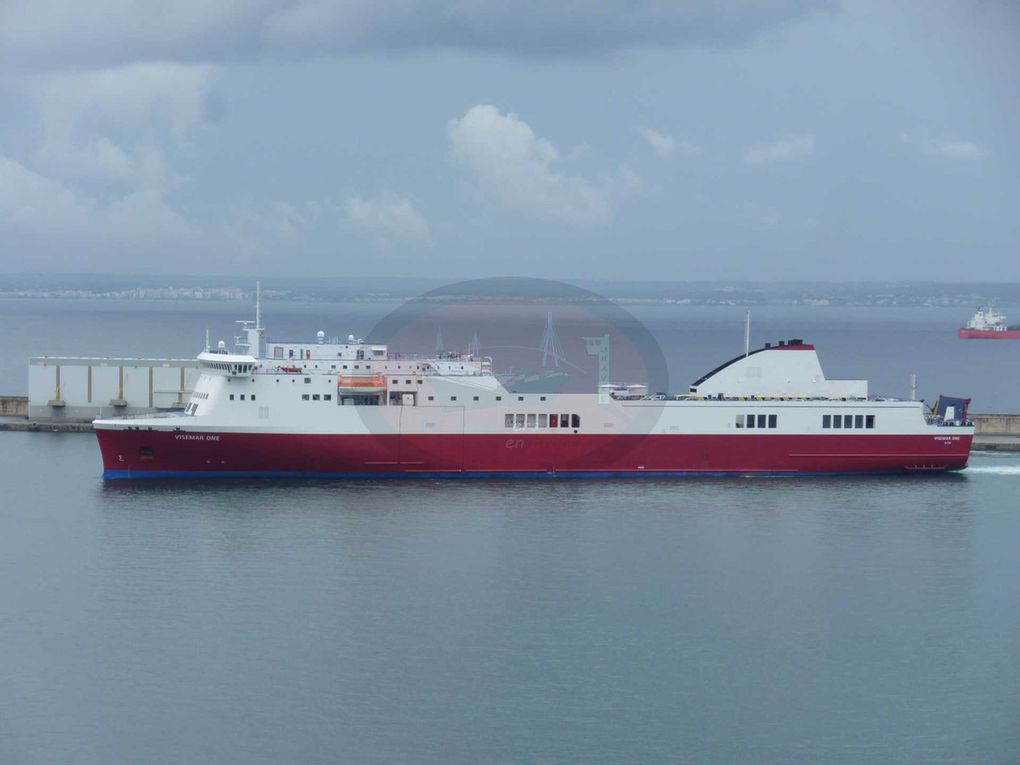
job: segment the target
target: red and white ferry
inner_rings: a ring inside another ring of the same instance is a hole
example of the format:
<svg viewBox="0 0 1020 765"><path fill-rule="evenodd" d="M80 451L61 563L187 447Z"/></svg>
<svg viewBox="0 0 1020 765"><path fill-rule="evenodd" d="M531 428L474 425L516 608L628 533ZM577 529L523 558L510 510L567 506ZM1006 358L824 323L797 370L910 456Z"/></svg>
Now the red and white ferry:
<svg viewBox="0 0 1020 765"><path fill-rule="evenodd" d="M246 323L247 338L232 354L221 344L198 355L201 371L186 409L179 413L94 421L107 478L200 477L577 476L798 475L953 471L966 467L974 429L966 418L966 404L942 407L938 415L926 412L923 402L870 397L866 380L826 380L814 346L794 339L743 353L700 378L683 395L634 395L640 387L603 385L594 393L515 393L492 374L491 359L457 353L412 357L355 339L327 342L323 333L309 343L264 342L264 331L255 323Z"/></svg>

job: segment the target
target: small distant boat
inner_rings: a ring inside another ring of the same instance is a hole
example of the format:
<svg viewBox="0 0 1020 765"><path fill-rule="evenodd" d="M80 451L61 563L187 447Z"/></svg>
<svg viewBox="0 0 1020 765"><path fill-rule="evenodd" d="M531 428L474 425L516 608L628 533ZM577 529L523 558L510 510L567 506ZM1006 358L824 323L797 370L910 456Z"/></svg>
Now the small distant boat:
<svg viewBox="0 0 1020 765"><path fill-rule="evenodd" d="M1020 325L1007 325L1005 316L989 306L984 308L979 308L965 326L958 330L958 338L963 339L1020 339Z"/></svg>

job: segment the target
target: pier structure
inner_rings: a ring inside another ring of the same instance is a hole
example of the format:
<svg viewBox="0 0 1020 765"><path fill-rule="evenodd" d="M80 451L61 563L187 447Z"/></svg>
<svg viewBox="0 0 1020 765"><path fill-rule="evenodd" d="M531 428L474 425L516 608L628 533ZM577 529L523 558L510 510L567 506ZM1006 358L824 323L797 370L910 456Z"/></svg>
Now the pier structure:
<svg viewBox="0 0 1020 765"><path fill-rule="evenodd" d="M198 374L197 359L153 358L72 357L33 357L29 363L28 419L43 421L90 421L97 418L182 409L186 406Z"/></svg>

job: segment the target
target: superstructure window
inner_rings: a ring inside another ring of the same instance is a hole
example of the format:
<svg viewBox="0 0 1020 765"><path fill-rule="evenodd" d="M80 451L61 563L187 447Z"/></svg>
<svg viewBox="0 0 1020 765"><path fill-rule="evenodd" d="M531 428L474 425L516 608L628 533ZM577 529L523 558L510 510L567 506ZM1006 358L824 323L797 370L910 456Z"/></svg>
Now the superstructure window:
<svg viewBox="0 0 1020 765"><path fill-rule="evenodd" d="M768 417L768 428L773 429L777 428L777 419L778 419L776 414L769 414Z"/></svg>
<svg viewBox="0 0 1020 765"><path fill-rule="evenodd" d="M523 429L525 426L525 414L516 414L515 417L515 427Z"/></svg>
<svg viewBox="0 0 1020 765"><path fill-rule="evenodd" d="M240 394L240 400L243 401L245 400L245 394Z"/></svg>
<svg viewBox="0 0 1020 765"><path fill-rule="evenodd" d="M514 414L505 414L505 428L513 428L514 424Z"/></svg>
<svg viewBox="0 0 1020 765"><path fill-rule="evenodd" d="M834 415L833 418L833 429L841 429L842 425L842 415Z"/></svg>
<svg viewBox="0 0 1020 765"><path fill-rule="evenodd" d="M859 429L864 427L864 415L855 415L854 422L854 427Z"/></svg>
<svg viewBox="0 0 1020 765"><path fill-rule="evenodd" d="M332 396L330 395L332 394L323 394L323 400L326 401L331 401Z"/></svg>
<svg viewBox="0 0 1020 765"><path fill-rule="evenodd" d="M304 379L304 383L309 384L311 383L311 378L309 377L305 377Z"/></svg>
<svg viewBox="0 0 1020 765"><path fill-rule="evenodd" d="M524 400L524 396L518 396L518 400L519 402L523 402Z"/></svg>
<svg viewBox="0 0 1020 765"><path fill-rule="evenodd" d="M548 428L548 414L542 413L538 415L538 428Z"/></svg>
<svg viewBox="0 0 1020 765"><path fill-rule="evenodd" d="M235 394L229 394L229 400L233 401L234 399L235 401Z"/></svg>
<svg viewBox="0 0 1020 765"><path fill-rule="evenodd" d="M557 428L558 424L558 418L556 414L550 414L548 420L549 418L549 428Z"/></svg>
<svg viewBox="0 0 1020 765"><path fill-rule="evenodd" d="M457 401L457 397L455 396L451 396L450 399L452 401Z"/></svg>
<svg viewBox="0 0 1020 765"><path fill-rule="evenodd" d="M578 414L571 414L571 428L580 428L580 418Z"/></svg>
<svg viewBox="0 0 1020 765"><path fill-rule="evenodd" d="M742 414L737 414L736 416L735 427L738 429L743 429L745 426L745 416Z"/></svg>
<svg viewBox="0 0 1020 765"><path fill-rule="evenodd" d="M312 400L318 401L319 399L320 401L320 394L312 394Z"/></svg>
<svg viewBox="0 0 1020 765"><path fill-rule="evenodd" d="M875 415L866 415L866 429L875 429Z"/></svg>
<svg viewBox="0 0 1020 765"><path fill-rule="evenodd" d="M308 394L302 394L302 400L304 400L306 401L310 399L310 395Z"/></svg>
<svg viewBox="0 0 1020 765"><path fill-rule="evenodd" d="M569 428L569 415L565 414L561 414L559 418L560 420L560 428Z"/></svg>
<svg viewBox="0 0 1020 765"><path fill-rule="evenodd" d="M746 428L756 428L756 420L755 415L746 415Z"/></svg>
<svg viewBox="0 0 1020 765"><path fill-rule="evenodd" d="M831 428L831 424L832 416L827 414L822 416L822 428L827 429Z"/></svg>
<svg viewBox="0 0 1020 765"><path fill-rule="evenodd" d="M853 415L844 415L843 419L844 423L844 429L848 429L853 427L852 420L853 422Z"/></svg>
<svg viewBox="0 0 1020 765"><path fill-rule="evenodd" d="M766 428L767 418L765 414L758 414L757 417L757 426L762 429Z"/></svg>
<svg viewBox="0 0 1020 765"><path fill-rule="evenodd" d="M533 428L537 427L537 419L536 414L527 414L527 419L526 426L529 428Z"/></svg>

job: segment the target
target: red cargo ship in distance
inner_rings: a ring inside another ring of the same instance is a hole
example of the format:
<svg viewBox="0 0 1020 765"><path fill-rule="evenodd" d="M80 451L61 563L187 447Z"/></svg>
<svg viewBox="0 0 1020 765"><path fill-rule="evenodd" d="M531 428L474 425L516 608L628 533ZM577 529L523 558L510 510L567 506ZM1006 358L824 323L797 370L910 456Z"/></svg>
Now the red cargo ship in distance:
<svg viewBox="0 0 1020 765"><path fill-rule="evenodd" d="M1005 316L990 307L978 309L966 325L958 330L958 338L963 339L1020 339L1020 325L1007 325Z"/></svg>
<svg viewBox="0 0 1020 765"><path fill-rule="evenodd" d="M314 342L269 342L257 322L245 322L246 337L232 353L222 343L199 354L200 373L186 408L178 413L94 421L107 479L225 477L593 477L927 473L960 470L967 465L974 429L967 417L967 399L944 399L930 412L922 402L870 396L865 380L829 380L824 376L815 347L797 338L746 351L699 378L682 394L644 394L641 384L602 384L592 393L522 393L509 390L492 371L492 359L471 354L391 355L386 346L355 339L327 341L322 331Z"/></svg>

